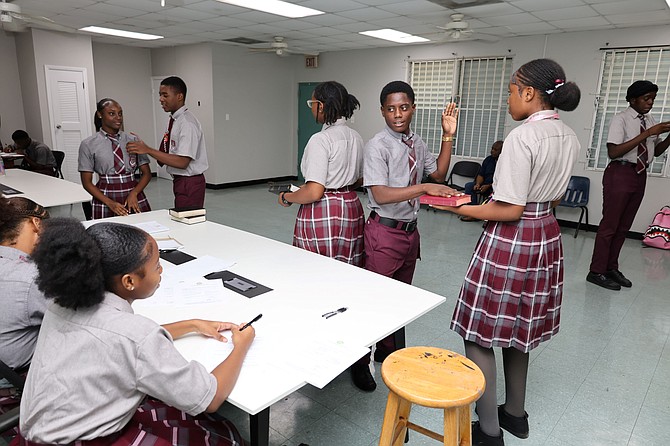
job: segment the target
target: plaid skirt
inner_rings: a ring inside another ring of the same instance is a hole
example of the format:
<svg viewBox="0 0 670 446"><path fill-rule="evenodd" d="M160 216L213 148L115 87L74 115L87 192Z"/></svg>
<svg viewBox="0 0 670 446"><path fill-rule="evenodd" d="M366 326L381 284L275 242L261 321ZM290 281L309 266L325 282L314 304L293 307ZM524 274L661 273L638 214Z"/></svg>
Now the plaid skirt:
<svg viewBox="0 0 670 446"><path fill-rule="evenodd" d="M100 179L96 185L103 193L107 197L119 203L124 204L130 192L137 186L137 182L134 178L133 174L121 174L119 175L100 175ZM98 219L116 216L105 204L94 198L91 200L92 206L92 219ZM150 206L144 192L138 193L138 201L141 212L147 212L151 210Z"/></svg>
<svg viewBox="0 0 670 446"><path fill-rule="evenodd" d="M314 203L301 205L297 215L294 231L293 245L300 248L358 266L364 266L364 248L363 235L365 223L363 207L356 193L348 188L343 188L336 190L326 190L323 197Z"/></svg>
<svg viewBox="0 0 670 446"><path fill-rule="evenodd" d="M551 211L550 203L528 203L520 220L515 222L489 222L479 240L468 268L452 318L451 328L464 338L485 348L496 347L512 347L527 353L541 342L549 339L559 331L563 281L563 253L560 229Z"/></svg>
<svg viewBox="0 0 670 446"><path fill-rule="evenodd" d="M181 445L242 446L246 444L233 424L226 419L215 414L204 414L194 417L154 399L148 398L144 404L139 407L131 420L120 432L112 435L91 440L80 440L70 444L72 446L164 446ZM9 446L46 446L43 444L26 440L19 434Z"/></svg>

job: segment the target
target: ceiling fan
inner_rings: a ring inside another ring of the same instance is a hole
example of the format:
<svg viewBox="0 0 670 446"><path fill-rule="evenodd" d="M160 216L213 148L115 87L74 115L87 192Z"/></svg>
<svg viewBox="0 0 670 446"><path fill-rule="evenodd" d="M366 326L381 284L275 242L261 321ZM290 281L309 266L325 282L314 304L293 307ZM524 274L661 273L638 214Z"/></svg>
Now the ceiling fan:
<svg viewBox="0 0 670 446"><path fill-rule="evenodd" d="M455 40L460 39L464 37L469 37L473 32L473 30L469 28L469 23L463 20L464 18L464 14L452 14L451 17L452 21L443 26L438 26L437 28L444 30L447 37Z"/></svg>
<svg viewBox="0 0 670 446"><path fill-rule="evenodd" d="M279 36L275 36L271 42L268 42L269 46L261 47L250 48L250 52L261 52L274 53L278 56L283 57L287 56L291 54L303 54L303 51L296 51L289 49L289 46L284 37Z"/></svg>
<svg viewBox="0 0 670 446"><path fill-rule="evenodd" d="M40 16L32 16L27 14L23 14L19 5L7 2L6 0L0 0L0 26L3 30L11 32L25 32L27 28L32 27L71 33L77 31L71 28L61 25L46 17Z"/></svg>

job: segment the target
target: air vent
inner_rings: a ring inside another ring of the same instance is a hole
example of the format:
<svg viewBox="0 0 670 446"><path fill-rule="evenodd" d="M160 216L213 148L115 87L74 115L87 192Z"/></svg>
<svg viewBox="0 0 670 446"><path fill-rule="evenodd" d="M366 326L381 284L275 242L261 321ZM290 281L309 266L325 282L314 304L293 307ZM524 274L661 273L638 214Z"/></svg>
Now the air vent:
<svg viewBox="0 0 670 446"><path fill-rule="evenodd" d="M442 6L449 9L457 9L478 6L493 4L503 3L503 0L427 0L433 3Z"/></svg>
<svg viewBox="0 0 670 446"><path fill-rule="evenodd" d="M236 37L238 38L222 39L222 41L247 45L259 44L263 44L267 42L259 40L243 37Z"/></svg>

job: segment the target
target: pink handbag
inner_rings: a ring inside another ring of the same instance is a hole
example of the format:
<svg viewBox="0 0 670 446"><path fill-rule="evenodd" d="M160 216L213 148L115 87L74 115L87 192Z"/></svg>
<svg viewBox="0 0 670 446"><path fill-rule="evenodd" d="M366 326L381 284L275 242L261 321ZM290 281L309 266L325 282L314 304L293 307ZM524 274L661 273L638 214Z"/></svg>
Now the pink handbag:
<svg viewBox="0 0 670 446"><path fill-rule="evenodd" d="M642 242L648 246L663 249L670 250L670 206L664 206L655 216L651 224L645 233Z"/></svg>

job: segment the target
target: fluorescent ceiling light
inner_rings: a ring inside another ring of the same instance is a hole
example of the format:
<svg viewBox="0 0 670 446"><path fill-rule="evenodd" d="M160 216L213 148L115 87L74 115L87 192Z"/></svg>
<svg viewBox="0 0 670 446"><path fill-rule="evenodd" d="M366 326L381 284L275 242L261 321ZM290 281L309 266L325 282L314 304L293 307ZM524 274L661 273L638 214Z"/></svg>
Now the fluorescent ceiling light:
<svg viewBox="0 0 670 446"><path fill-rule="evenodd" d="M140 33L128 31L113 29L94 26L89 26L87 27L81 28L78 30L82 31L115 36L135 39L144 40L153 40L165 38L163 36Z"/></svg>
<svg viewBox="0 0 670 446"><path fill-rule="evenodd" d="M324 12L318 10L297 5L279 0L217 0L220 2L260 11L282 16L292 18L297 18L324 14Z"/></svg>
<svg viewBox="0 0 670 446"><path fill-rule="evenodd" d="M669 8L670 6L670 0L666 0L666 4L667 4Z"/></svg>
<svg viewBox="0 0 670 446"><path fill-rule="evenodd" d="M395 42L400 43L410 43L427 42L431 40L422 37L409 34L395 30L391 29L381 29L379 30L374 30L361 32L358 34L361 34L376 38Z"/></svg>

